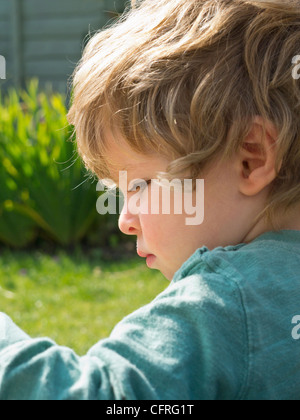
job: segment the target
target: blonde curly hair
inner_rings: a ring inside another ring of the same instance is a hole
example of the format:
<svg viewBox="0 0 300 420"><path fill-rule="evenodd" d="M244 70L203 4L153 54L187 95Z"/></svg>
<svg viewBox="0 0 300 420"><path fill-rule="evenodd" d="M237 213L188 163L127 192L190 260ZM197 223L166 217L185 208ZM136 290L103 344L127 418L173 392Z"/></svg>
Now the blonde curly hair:
<svg viewBox="0 0 300 420"><path fill-rule="evenodd" d="M145 154L156 154L173 159L164 177L170 179L177 178L188 171L193 178L197 178L206 165L217 156L226 158L238 151L250 130L253 118L257 115L273 122L278 131L277 148L277 178L273 183L265 213L271 218L278 208L286 209L300 201L300 79L291 76L295 65L293 59L300 51L300 0L143 0L128 8L116 24L101 31L92 36L74 73L73 80L74 89L73 102L68 115L69 121L75 128L79 152L86 166L100 178L109 178L108 164L104 158L107 143L106 132L117 130L134 151Z"/></svg>

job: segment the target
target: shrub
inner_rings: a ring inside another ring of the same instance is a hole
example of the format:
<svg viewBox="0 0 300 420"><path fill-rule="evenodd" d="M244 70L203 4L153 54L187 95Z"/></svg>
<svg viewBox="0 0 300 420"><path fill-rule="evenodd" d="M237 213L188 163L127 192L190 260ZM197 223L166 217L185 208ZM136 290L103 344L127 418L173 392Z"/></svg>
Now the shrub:
<svg viewBox="0 0 300 420"><path fill-rule="evenodd" d="M0 95L0 158L2 163L0 171L0 241L15 247L23 247L31 242L39 232L61 245L68 245L77 243L86 236L92 225L101 220L96 211L96 203L97 197L96 184L91 182L76 152L74 144L70 139L72 134L71 129L66 119L67 110L65 104L66 98L62 95L51 90L40 92L37 80L32 80L25 90L17 91L13 88L5 95ZM104 217L102 224L106 222Z"/></svg>

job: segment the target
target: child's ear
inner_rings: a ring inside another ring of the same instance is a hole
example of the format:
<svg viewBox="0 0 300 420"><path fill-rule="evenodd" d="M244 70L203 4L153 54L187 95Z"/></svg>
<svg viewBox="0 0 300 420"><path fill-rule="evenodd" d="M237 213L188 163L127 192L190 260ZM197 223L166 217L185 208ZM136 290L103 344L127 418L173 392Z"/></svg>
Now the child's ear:
<svg viewBox="0 0 300 420"><path fill-rule="evenodd" d="M250 132L244 141L238 155L239 173L239 188L240 192L247 196L252 196L256 195L273 182L277 176L275 162L276 164L276 141L278 137L277 131L274 125L269 121L265 120L261 117L258 116L253 119L253 124ZM264 133L264 127L265 129L265 136Z"/></svg>

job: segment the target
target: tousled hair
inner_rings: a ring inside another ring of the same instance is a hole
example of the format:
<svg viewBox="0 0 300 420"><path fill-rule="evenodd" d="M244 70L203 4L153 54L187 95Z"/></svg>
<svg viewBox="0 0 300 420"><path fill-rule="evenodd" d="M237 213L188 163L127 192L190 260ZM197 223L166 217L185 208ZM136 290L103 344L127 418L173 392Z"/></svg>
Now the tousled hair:
<svg viewBox="0 0 300 420"><path fill-rule="evenodd" d="M225 159L233 155L240 148L252 125L253 118L258 115L274 124L278 132L277 147L277 177L273 183L264 214L271 219L278 209L287 209L300 201L300 79L292 76L295 65L293 60L300 52L300 0L145 0L133 3L116 23L92 36L74 73L73 82L74 88L73 103L68 115L69 120L75 127L79 153L88 168L100 178L109 178L108 162L104 158L108 145L107 133L116 130L134 151L145 154L158 154L172 160L164 177L170 179L177 178L188 171L191 177L197 178L206 165L218 156Z"/></svg>

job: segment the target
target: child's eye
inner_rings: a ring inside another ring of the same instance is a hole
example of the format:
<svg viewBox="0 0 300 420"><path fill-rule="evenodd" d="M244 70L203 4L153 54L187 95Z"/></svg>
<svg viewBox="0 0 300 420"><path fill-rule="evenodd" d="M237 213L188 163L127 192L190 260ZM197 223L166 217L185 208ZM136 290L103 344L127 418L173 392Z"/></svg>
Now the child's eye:
<svg viewBox="0 0 300 420"><path fill-rule="evenodd" d="M146 187L147 186L151 184L151 180L143 181L145 180L140 180L140 181L132 185L128 191L129 192L136 192L141 190L143 191Z"/></svg>

